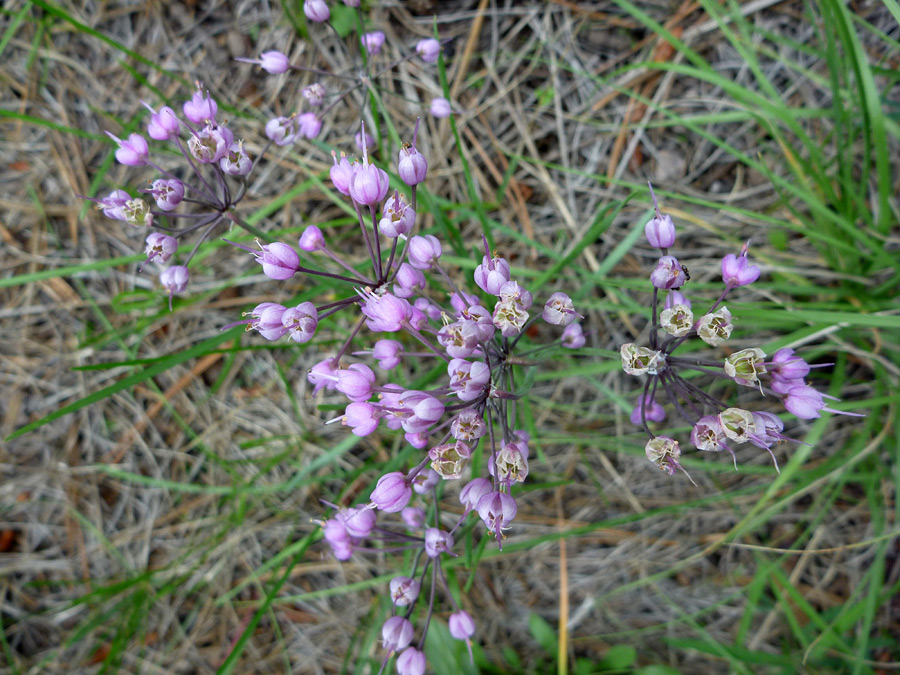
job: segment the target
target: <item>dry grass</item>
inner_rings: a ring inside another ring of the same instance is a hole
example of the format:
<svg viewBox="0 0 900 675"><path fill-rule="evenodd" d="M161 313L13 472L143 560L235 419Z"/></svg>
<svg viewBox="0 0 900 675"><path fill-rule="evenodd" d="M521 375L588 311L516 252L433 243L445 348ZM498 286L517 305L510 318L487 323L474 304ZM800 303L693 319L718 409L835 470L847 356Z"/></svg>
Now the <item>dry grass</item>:
<svg viewBox="0 0 900 675"><path fill-rule="evenodd" d="M0 452L0 617L11 662L0 656L0 672L100 672L110 652L119 653L122 672L215 673L260 605L264 589L255 581L222 603L229 592L314 529L323 498L365 490L373 476L361 470L397 451L390 438L349 446L330 464L326 455L348 432L320 424L334 414L311 402L304 373L320 356L308 349L212 352L4 444ZM722 547L723 538L754 509L772 479L766 455L743 452L741 473L700 472L699 487L652 472L622 438L631 431L625 414L611 409L602 391L630 396L631 383L612 373L536 384L533 395L546 460L533 468L534 483L568 482L523 493L508 554L480 563L465 604L479 618L478 640L496 663L505 645L518 652L528 673L551 667L528 629L530 612L557 626L565 603L570 654L599 659L612 644L635 644L642 662L665 662L687 673L741 671L718 656L672 647L665 638L703 638L725 646L750 622L746 648L777 655L809 618L798 601L760 584L768 564L787 577L800 598L830 620L849 601L872 564L877 545L853 547L877 531L872 519L893 518L896 483L886 476L878 506L860 492L831 494L833 471L804 491L781 489L768 502L789 498L761 527ZM720 89L676 74L638 68L603 79L623 64L685 59L625 12L607 3L434 2L380 3L370 16L393 45L408 45L429 34L434 11L442 36L454 37L449 74L466 152L479 193L490 203L514 159L512 177L490 216L524 240L494 230L497 245L522 268L540 270L550 263L533 242L561 252L584 236L598 208L625 198L649 178L660 191L704 202L667 200L695 281L714 281L719 257L750 236L769 269L825 285L842 280L808 241L796 239L787 251L770 245L770 230L750 213L791 222L794 217L768 178L684 127L657 128L659 107L684 115L736 109ZM65 12L87 30L34 5L6 45L0 77L4 110L50 123L0 117L2 278L129 255L141 248L141 235L104 218L76 197L137 181L138 172L113 166L99 187L92 182L109 160L111 146L98 136L141 112L140 99L185 98L186 87L115 48L115 41L235 105L252 154L261 144L249 118L291 109L298 90L297 78L263 77L232 58L280 47L301 63L313 50L269 2L65 3ZM191 290L206 297L171 314L124 303L130 295L142 301L156 281L127 264L1 288L0 436L132 373L129 365L94 371L77 367L170 355L215 335L245 307L272 294L243 253L222 246L209 255ZM373 655L359 626L378 616L384 583L326 597L305 595L391 573L388 560L359 557L340 565L317 543L290 568L286 582L248 641L238 672L339 673L347 651ZM703 9L689 3L646 8L733 82L754 90L754 75ZM619 283L588 294L593 347L610 349L639 335L645 322L629 310ZM430 191L460 205L470 200L448 125L429 120L419 139L431 160ZM310 144L266 164L250 190L254 209L328 164L328 154ZM801 2L748 2L743 11L754 24L802 44L811 39ZM414 115L412 100L440 94L434 71L410 60L386 86L399 95L384 98L397 120ZM263 221L267 229L294 228L341 213L320 191L302 194ZM770 156L774 144L754 120L723 118L703 128L749 156ZM896 387L895 354L873 357L856 340L833 331L818 336L848 354L855 375L883 374ZM647 206L637 198L576 262L595 273ZM834 422L793 428L818 435L809 472L853 440L854 425ZM784 96L820 109L832 94L809 79L781 83ZM347 147L359 118L347 107L325 125L327 143ZM637 248L622 259L610 277L644 278L652 253ZM879 2L855 5L857 14L896 37L896 26ZM869 631L900 639L896 603L887 602ZM900 574L900 549L894 539L883 575L888 590ZM824 74L816 55L785 49L784 56ZM881 436L868 444L856 467L884 453ZM346 69L347 57L337 50L321 53L322 64ZM110 473L109 466L165 483L142 485ZM460 225L464 242L481 236L475 216ZM803 550L780 558L771 548L791 548L809 527ZM0 19L1 34L24 3L13 1ZM857 385L843 393L850 400L874 395L870 386ZM889 646L864 656L899 661L900 652ZM782 301L776 288L749 294L752 299ZM280 562L262 580L279 578L286 568ZM242 482L252 490L208 491ZM222 285L237 269L245 273L238 284ZM769 77L778 82L777 60L771 59ZM874 340L896 341L876 328ZM291 491L278 488L303 475Z"/></svg>

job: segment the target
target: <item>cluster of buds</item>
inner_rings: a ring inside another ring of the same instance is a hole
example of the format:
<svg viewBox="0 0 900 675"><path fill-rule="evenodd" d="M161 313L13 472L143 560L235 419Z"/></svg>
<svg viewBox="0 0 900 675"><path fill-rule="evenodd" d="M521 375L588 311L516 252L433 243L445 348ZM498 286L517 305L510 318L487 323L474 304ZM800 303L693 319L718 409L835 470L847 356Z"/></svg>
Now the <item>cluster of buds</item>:
<svg viewBox="0 0 900 675"><path fill-rule="evenodd" d="M431 570L431 584L445 584L440 565L441 556L454 555L454 533L473 511L500 545L518 510L511 488L527 479L529 454L529 434L515 427L515 367L530 363L515 351L525 333L538 319L565 330L557 343L576 348L585 343L572 300L562 292L552 293L540 311L534 311L532 293L514 279L508 261L487 249L472 278L482 295L461 290L442 264L442 243L434 234L415 234L417 186L427 177L427 160L416 148L418 123L411 142L400 149L395 169L402 182L391 191L388 174L371 161L364 142L361 160L334 156L330 176L335 189L348 198L356 214L361 239L370 261L365 269L350 264L314 224L305 229L296 246L275 242L250 250L268 277L282 282L298 273L323 277L349 285L346 298L317 305L308 301L291 308L271 301L256 306L241 322L268 340L291 339L302 344L314 337L320 320L343 309L353 315L350 335L337 352L312 367L307 377L315 392L326 390L346 397L345 410L333 420L363 438L382 426L402 432L407 442L421 452L421 459L408 471L393 471L380 477L366 505L340 509L321 526L336 558L346 560L357 551L417 551L425 554L426 564L413 570L390 584L394 605L406 614L394 614L383 627L387 658L397 651L399 673L423 672L424 660L421 650L428 624L422 628L418 647L410 646L415 634L409 619L419 590ZM398 365L432 358L443 362L447 375L431 389L412 389L399 382ZM458 496L465 510L450 526L439 517L434 489L441 481L464 483ZM450 618L451 634L466 641L475 633L472 618L458 607ZM487 456L485 476L470 476L470 460L477 451ZM377 513L401 515L398 529L376 523ZM431 523L426 525L426 508L413 502L415 498L431 500ZM315 268L302 263L301 256L317 260ZM351 351L354 341L369 348Z"/></svg>
<svg viewBox="0 0 900 675"><path fill-rule="evenodd" d="M315 79L300 89L302 98L301 105L307 107L306 111L273 118L266 124L266 134L271 141L280 146L289 145L301 138L314 138L319 135L327 114L343 101L347 101L353 93L376 87L379 79L405 61L417 56L423 63L432 64L438 61L442 48L442 42L433 38L422 39L399 60L389 63L377 63L376 58L382 51L386 39L383 31L371 31L360 35L358 41L360 54L364 59L364 65L347 73L334 73L314 67L292 64L288 56L277 50L264 51L256 59L243 57L236 60L257 65L266 73L279 75L293 71L305 73ZM304 0L303 9L308 20L314 23L325 23L331 20L331 10L325 0ZM444 118L452 114L452 106L446 99L439 97L431 100L427 108L434 118ZM362 150L363 142L370 147L374 142L373 137L356 134L357 149ZM359 9L359 0L342 0L345 5Z"/></svg>
<svg viewBox="0 0 900 675"><path fill-rule="evenodd" d="M249 175L255 166L242 143L223 122L217 120L218 105L199 84L192 98L183 104L181 117L168 105L156 110L144 102L150 114L146 129L147 135L154 140L170 143L184 159L187 168L180 171L164 168L151 159L148 141L141 134L133 133L125 140L106 132L118 145L115 155L119 163L131 167L150 166L161 175L139 192L150 198L134 197L122 189L113 190L106 198L92 200L107 217L135 226L154 230L147 235L145 249L146 259L143 266L152 262L164 267L176 255L181 238L197 231L201 231L192 249L180 264L165 267L160 275L160 284L168 292L170 309L173 295L186 289L189 279L188 265L200 246L218 227L232 223L247 227L233 211L245 195ZM173 223L184 223L184 227L175 227Z"/></svg>
<svg viewBox="0 0 900 675"><path fill-rule="evenodd" d="M784 423L777 414L765 411L752 411L729 405L699 386L696 379L686 378L681 374L691 370L716 377L730 379L739 385L756 389L767 398L780 401L787 411L802 419L819 418L821 411L840 412L827 407L825 399L831 398L817 391L804 380L811 369L832 364L811 365L789 348L780 349L769 357L761 348L753 347L732 352L723 361L675 355L676 350L688 340L698 339L710 346L718 346L729 340L734 327L732 314L723 303L733 289L754 283L760 276L760 269L749 262L747 243L738 255L728 254L720 261L724 290L702 315L695 317L691 302L681 291L690 278L686 268L667 251L675 243L675 228L671 217L660 212L651 185L655 214L645 226L646 241L663 253L650 276L652 287L652 321L647 347L627 342L620 349L623 370L630 375L645 377L644 387L630 416L632 423L642 427L649 437L645 450L647 458L670 476L678 469L687 474L679 462L681 448L678 441L668 436L654 434L649 423L662 423L667 415L663 403L667 402L692 426L691 443L699 450L717 452L726 449L736 459L732 444L749 443L769 452L777 470L778 466L772 447L781 441L794 441L783 434ZM660 309L660 291L667 293Z"/></svg>

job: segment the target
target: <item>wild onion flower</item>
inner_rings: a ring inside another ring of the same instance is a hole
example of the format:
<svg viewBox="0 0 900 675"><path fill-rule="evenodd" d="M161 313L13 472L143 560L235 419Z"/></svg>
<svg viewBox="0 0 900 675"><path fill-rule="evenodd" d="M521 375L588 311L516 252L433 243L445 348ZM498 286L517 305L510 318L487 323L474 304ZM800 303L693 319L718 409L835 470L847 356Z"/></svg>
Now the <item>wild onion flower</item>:
<svg viewBox="0 0 900 675"><path fill-rule="evenodd" d="M662 423L665 418L664 403L669 403L679 415L692 426L691 443L699 450L710 452L728 451L736 461L733 445L749 443L768 451L778 469L772 447L780 442L793 440L782 434L784 424L777 415L767 411L755 411L733 406L705 389L697 378L685 378L683 372L692 371L722 379L730 379L737 385L755 389L770 400L780 400L786 411L805 419L818 417L821 411L840 412L827 407L823 395L805 382L811 367L791 349L782 349L770 358L759 346L732 351L722 360L677 355L678 347L695 337L710 346L718 346L730 340L734 327L733 316L723 303L733 289L751 284L759 278L760 269L748 261L749 245L745 243L739 255L729 254L720 261L724 289L705 313L697 317L691 303L681 290L688 280L683 266L665 250L674 244L675 234L670 218L660 212L654 197L655 214L645 229L648 243L664 252L652 274L651 324L648 345L624 344L619 348L623 370L630 375L645 378L643 390L629 418L650 437L645 449L648 459L669 475L684 470L679 462L683 450L676 439L654 433L650 423ZM667 292L661 309L659 291Z"/></svg>
<svg viewBox="0 0 900 675"><path fill-rule="evenodd" d="M218 105L199 83L190 100L183 103L181 116L166 105L158 110L144 102L150 114L146 134L155 141L169 144L182 161L159 163L145 138L136 132L124 140L108 134L119 146L114 155L121 164L132 167L149 167L159 174L147 189L139 190L152 198L154 205L123 190L114 190L107 198L93 200L106 216L136 226L157 229L146 239L147 262L165 263L174 257L182 240L197 232L199 236L185 259L162 274L160 284L168 294L171 309L173 294L185 292L190 274L186 268L202 243L218 228L235 224L254 232L235 212L247 189L247 176L255 165L230 129L216 119ZM292 261L279 255L284 252L279 245L270 251L265 245L259 259L267 273L289 279ZM273 63L271 54L266 63Z"/></svg>

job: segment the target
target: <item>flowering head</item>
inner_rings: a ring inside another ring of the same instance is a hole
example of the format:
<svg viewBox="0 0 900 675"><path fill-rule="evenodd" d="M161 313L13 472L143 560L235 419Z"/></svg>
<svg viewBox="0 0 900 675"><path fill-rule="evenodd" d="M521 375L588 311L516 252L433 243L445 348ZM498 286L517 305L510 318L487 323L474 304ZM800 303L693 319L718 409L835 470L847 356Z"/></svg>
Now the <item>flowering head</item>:
<svg viewBox="0 0 900 675"><path fill-rule="evenodd" d="M570 297L564 293L560 292L555 292L550 297L546 303L542 314L542 318L549 323L554 325L567 326L573 322L579 315L575 312L573 303Z"/></svg>
<svg viewBox="0 0 900 675"><path fill-rule="evenodd" d="M301 93L304 99L313 107L317 107L321 106L326 95L326 91L323 85L317 81L308 85L301 90Z"/></svg>
<svg viewBox="0 0 900 675"><path fill-rule="evenodd" d="M318 321L316 308L314 304L310 302L303 302L296 306L285 310L282 316L282 322L287 331L287 333L293 341L301 344L310 341L315 333Z"/></svg>
<svg viewBox="0 0 900 675"><path fill-rule="evenodd" d="M266 136L274 143L279 146L286 146L291 144L296 141L300 134L296 121L296 117L292 115L289 117L277 117L272 119L267 122L265 129Z"/></svg>
<svg viewBox="0 0 900 675"><path fill-rule="evenodd" d="M724 369L725 373L739 384L751 386L755 386L759 381L759 375L767 373L764 361L766 355L760 348L750 348L734 352L725 359Z"/></svg>
<svg viewBox="0 0 900 675"><path fill-rule="evenodd" d="M686 281L686 277L683 268L677 259L672 256L661 256L656 267L651 274L650 279L652 284L659 289L670 289L682 287Z"/></svg>
<svg viewBox="0 0 900 675"><path fill-rule="evenodd" d="M417 580L404 576L399 576L392 579L389 584L391 600L394 605L400 607L407 606L413 604L417 598L420 590L421 584Z"/></svg>
<svg viewBox="0 0 900 675"><path fill-rule="evenodd" d="M654 463L660 470L669 475L674 475L676 468L684 471L678 461L681 453L679 444L676 440L666 436L656 436L648 441L645 447L645 452L647 459Z"/></svg>
<svg viewBox="0 0 900 675"><path fill-rule="evenodd" d="M225 154L219 161L219 165L223 172L232 176L247 176L253 167L253 163L243 146L243 141L232 142Z"/></svg>
<svg viewBox="0 0 900 675"><path fill-rule="evenodd" d="M174 254L177 250L178 246L177 240L172 236L156 232L152 232L147 236L146 241L145 255L147 256L147 262L155 262L161 264L165 264Z"/></svg>
<svg viewBox="0 0 900 675"><path fill-rule="evenodd" d="M407 234L411 230L415 223L416 214L412 207L401 196L396 189L394 195L386 201L383 207L383 216L379 223L379 231L387 237L392 238Z"/></svg>
<svg viewBox="0 0 900 675"><path fill-rule="evenodd" d="M454 544L454 539L450 533L436 528L428 528L425 532L425 544L424 546L426 554L431 558L435 558L444 553L452 555L452 548Z"/></svg>
<svg viewBox="0 0 900 675"><path fill-rule="evenodd" d="M503 492L489 492L479 497L475 508L488 530L494 533L500 544L503 530L508 528L517 514L517 506L514 498Z"/></svg>
<svg viewBox="0 0 900 675"><path fill-rule="evenodd" d="M632 343L626 343L621 346L620 353L623 369L627 374L634 375L639 375L648 374L655 375L666 366L666 358L663 352L650 349L646 347L638 346Z"/></svg>
<svg viewBox="0 0 900 675"><path fill-rule="evenodd" d="M740 255L729 254L723 257L721 264L721 270L723 279L728 289L751 284L757 280L760 275L760 271L758 267L749 263L747 256L749 241L744 246Z"/></svg>
<svg viewBox="0 0 900 675"><path fill-rule="evenodd" d="M712 346L716 346L728 340L733 330L732 316L728 308L724 306L713 313L708 313L701 317L697 324L697 332L699 337L706 343Z"/></svg>
<svg viewBox="0 0 900 675"><path fill-rule="evenodd" d="M380 51L385 41L385 35L382 31L366 32L362 37L362 43L368 54L371 56L377 55Z"/></svg>

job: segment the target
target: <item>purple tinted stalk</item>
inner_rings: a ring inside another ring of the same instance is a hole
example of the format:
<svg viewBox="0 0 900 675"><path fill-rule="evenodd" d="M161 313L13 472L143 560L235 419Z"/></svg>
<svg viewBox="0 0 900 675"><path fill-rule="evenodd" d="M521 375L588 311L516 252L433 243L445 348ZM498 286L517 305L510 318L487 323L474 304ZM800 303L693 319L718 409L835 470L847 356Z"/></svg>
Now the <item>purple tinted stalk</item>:
<svg viewBox="0 0 900 675"><path fill-rule="evenodd" d="M224 206L217 197L213 188L211 187L197 167L191 155L185 149L180 139L176 136L174 140L177 146L187 161L194 173L206 189L207 196L215 203L224 208Z"/></svg>
<svg viewBox="0 0 900 675"><path fill-rule="evenodd" d="M348 264L342 259L325 246L319 250L336 263L355 276L359 282L371 286L375 286L377 282L362 276L360 272Z"/></svg>
<svg viewBox="0 0 900 675"><path fill-rule="evenodd" d="M374 205L370 205L369 208L371 216L373 237L375 241L376 256L375 259L378 279L382 284L384 281L384 275L382 266L382 262L380 242L380 237L378 231L378 226L375 208Z"/></svg>
<svg viewBox="0 0 900 675"><path fill-rule="evenodd" d="M373 265L373 269L378 272L379 267L376 261L375 253L371 243L366 225L365 225L361 211L357 202L353 201L353 203L361 230ZM380 282L380 273L377 276Z"/></svg>

